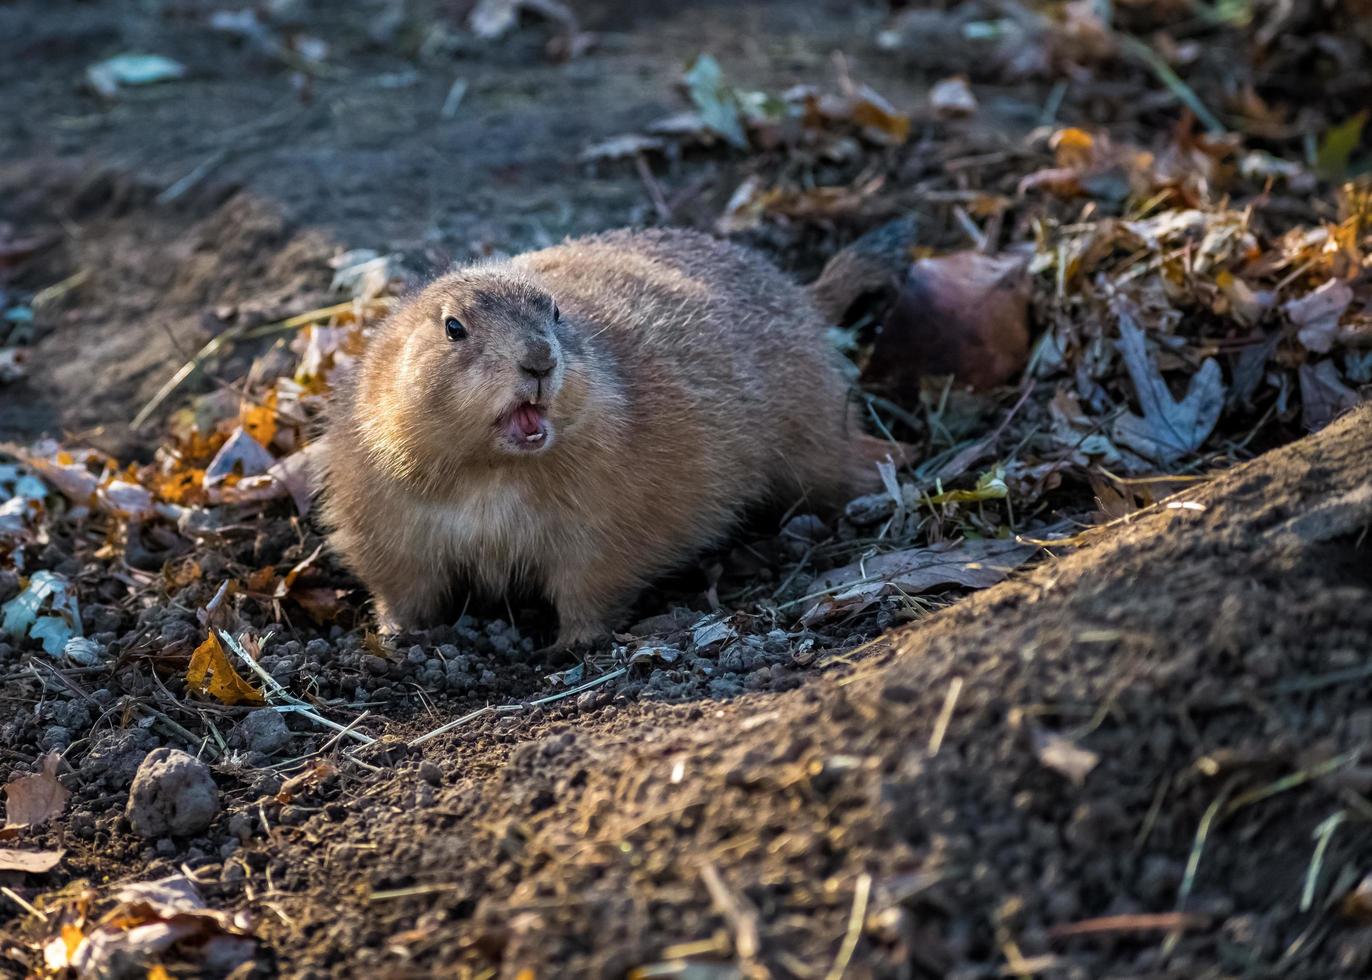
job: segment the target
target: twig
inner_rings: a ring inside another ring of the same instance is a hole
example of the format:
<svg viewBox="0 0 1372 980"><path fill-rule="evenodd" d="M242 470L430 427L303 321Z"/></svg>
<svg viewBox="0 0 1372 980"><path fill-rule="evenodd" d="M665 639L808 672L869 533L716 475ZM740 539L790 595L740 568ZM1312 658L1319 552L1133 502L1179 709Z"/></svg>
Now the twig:
<svg viewBox="0 0 1372 980"><path fill-rule="evenodd" d="M665 223L670 222L672 216L672 212L644 154L640 152L635 155L635 165L639 176L657 213L659 220Z"/></svg>
<svg viewBox="0 0 1372 980"><path fill-rule="evenodd" d="M468 90L468 83L466 79L460 77L455 79L450 87L440 110L440 116L444 119L452 119L456 117L459 108Z"/></svg>
<svg viewBox="0 0 1372 980"><path fill-rule="evenodd" d="M251 657L238 641L222 628L216 628L215 632L225 648L229 650L255 674L259 677L272 695L287 703L283 705L274 705L272 709L282 713L295 713L306 717L318 724L336 731L366 745L374 744L376 740L364 734L351 730L352 726L345 726L324 717L317 712L308 703L289 694L280 683Z"/></svg>
<svg viewBox="0 0 1372 980"><path fill-rule="evenodd" d="M963 680L959 677L954 677L951 682L942 708L930 737L928 749L928 755L932 758L938 754L950 723L956 704L963 686Z"/></svg>
<svg viewBox="0 0 1372 980"><path fill-rule="evenodd" d="M1105 916L1052 927L1045 931L1050 939L1062 939L1080 936L1156 931L1182 931L1187 929L1204 927L1209 924L1209 918L1203 915L1179 912L1151 914L1132 914Z"/></svg>
<svg viewBox="0 0 1372 980"><path fill-rule="evenodd" d="M139 411L131 423L131 428L136 430L142 427L163 402L207 360L229 345L241 339L254 339L280 332L285 332L328 319L338 314L352 310L356 304L355 299L313 310L269 324L252 328L242 325L230 328L209 341L163 385Z"/></svg>
<svg viewBox="0 0 1372 980"><path fill-rule="evenodd" d="M44 923L48 923L48 916L41 910L34 906L8 887L0 886L0 893L8 898L21 908L34 916Z"/></svg>
<svg viewBox="0 0 1372 980"><path fill-rule="evenodd" d="M852 907L845 937L832 966L826 975L826 980L841 980L854 954L862 932L871 890L872 876L864 871L857 879Z"/></svg>
<svg viewBox="0 0 1372 980"><path fill-rule="evenodd" d="M1349 815L1348 811L1342 810L1332 814L1317 827L1314 833L1317 842L1307 872L1302 892L1299 908L1302 913L1308 912L1313 905L1320 872L1322 868L1325 854L1336 829Z"/></svg>
<svg viewBox="0 0 1372 980"><path fill-rule="evenodd" d="M561 700L605 683L624 675L629 671L626 666L609 672L568 690L524 703L516 703L493 706L489 705L469 713L415 738L407 744L412 748L421 745L437 737L482 717L494 714L515 714Z"/></svg>
<svg viewBox="0 0 1372 980"><path fill-rule="evenodd" d="M760 948L760 940L757 908L744 896L736 893L728 887L713 864L707 861L700 866L700 874L715 908L730 924L734 933L734 948L739 959L748 962L755 961Z"/></svg>
<svg viewBox="0 0 1372 980"><path fill-rule="evenodd" d="M1145 43L1127 34L1118 34L1119 39L1127 51L1143 62L1196 117L1212 134L1219 135L1227 132L1227 127L1206 107L1197 94L1172 68L1161 56Z"/></svg>

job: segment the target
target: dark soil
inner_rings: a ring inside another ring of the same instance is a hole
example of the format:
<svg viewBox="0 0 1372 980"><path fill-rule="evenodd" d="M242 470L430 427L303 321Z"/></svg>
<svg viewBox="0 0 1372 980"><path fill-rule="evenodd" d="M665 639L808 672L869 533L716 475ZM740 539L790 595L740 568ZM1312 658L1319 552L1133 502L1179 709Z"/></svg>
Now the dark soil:
<svg viewBox="0 0 1372 980"><path fill-rule="evenodd" d="M358 613L321 629L292 606L244 600L235 612L265 640L261 666L328 716L340 705L375 744L353 749L295 714L284 746L244 722L251 711L186 698L185 660L204 634L197 616L224 578L304 560L321 542L317 527L277 512L231 529L205 553L185 554L155 528L135 529L112 561L87 529L67 527L32 559L75 579L101 665L61 669L34 651L0 640L0 778L33 770L42 751L60 750L74 798L61 819L24 842L67 849L59 870L0 881L30 899L90 889L97 909L116 884L188 871L213 907L251 912L261 944L250 970L261 976L773 976L1334 977L1372 973L1372 930L1340 901L1372 868L1368 641L1372 624L1372 414L1366 407L1314 435L1195 485L1180 508L1150 508L1068 547L1051 547L1036 569L906 627L892 611L814 633L752 620L737 639L699 649L680 628L705 609L703 575L691 572L644 598L640 626L676 656L634 664L608 682L535 707L614 666L603 649L586 661L540 650L542 619L519 606L378 646ZM573 233L653 220L654 209L633 167L589 169L575 161L585 143L638 129L680 106L674 90L682 62L701 49L739 67L742 83L774 90L825 74L839 48L853 73L899 104L914 101L926 81L869 45L880 11L846 4L585 4L585 26L603 32L595 60L545 61L546 27L528 27L495 44L459 41L440 71L408 33L378 41L366 5L346 5L320 29L344 68L295 89L288 69L205 28L199 3L50 6L22 0L0 9L0 221L49 243L2 288L26 294L80 276L38 321L28 380L0 390L0 440L48 436L146 459L158 437L128 422L177 366L229 324L262 323L331 302L327 257L347 246L398 252L417 277L470 257L537 246ZM182 747L211 762L224 806L211 829L193 839L140 840L122 815L136 765L156 746ZM1048 85L999 90L990 133L963 133L956 147L925 138L894 168L911 179L949 158L1004 152L1038 118ZM797 554L764 520L720 556L720 593L784 590ZM79 88L86 65L123 50L155 50L187 63L191 78L102 102ZM661 177L681 223L709 223L744 164L708 158L674 162ZM0 897L0 972L37 973L52 926ZM803 279L852 227L781 231L757 242ZM238 347L168 403L241 379L262 347ZM282 795L283 781L319 752L337 769ZM133 584L165 570L164 602L135 602ZM491 704L517 707L482 714L414 747L408 742ZM1098 759L1078 780L1062 771L1071 746ZM439 111L457 77L472 83L452 119ZM313 573L329 586L353 586L327 555ZM207 175L173 200L158 197L202 166ZM1182 912L1175 934L1140 916ZM19 591L18 576L0 571L0 603ZM1344 814L1317 858L1316 828ZM459 24L460 3L423 14ZM199 964L167 962L173 976L194 975ZM1124 916L1083 937L1082 922Z"/></svg>

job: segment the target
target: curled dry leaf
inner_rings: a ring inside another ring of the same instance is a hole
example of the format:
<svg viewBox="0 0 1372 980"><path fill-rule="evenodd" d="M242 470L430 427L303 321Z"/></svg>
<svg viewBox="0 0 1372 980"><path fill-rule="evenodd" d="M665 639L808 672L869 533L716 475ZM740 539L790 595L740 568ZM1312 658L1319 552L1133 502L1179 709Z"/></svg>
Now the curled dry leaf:
<svg viewBox="0 0 1372 980"><path fill-rule="evenodd" d="M1299 341L1306 349L1316 353L1327 353L1333 346L1338 335L1341 318L1353 300L1353 291L1344 281L1331 279L1306 295L1289 301L1283 305L1283 310L1297 328Z"/></svg>
<svg viewBox="0 0 1372 980"><path fill-rule="evenodd" d="M60 753L50 751L42 758L40 771L34 774L12 777L4 786L6 801L5 828L25 826L35 828L42 826L62 813L71 794L57 779L57 772L60 761Z"/></svg>
<svg viewBox="0 0 1372 980"><path fill-rule="evenodd" d="M885 319L863 379L898 398L919 399L919 381L923 376L951 374L960 382L982 390L1005 382L1023 370L1029 351L1028 308L1030 289L1026 258L1015 255L991 256L973 252L960 252L913 262L906 275L895 303Z"/></svg>
<svg viewBox="0 0 1372 980"><path fill-rule="evenodd" d="M204 482L208 489L235 478L240 479L265 474L275 461L266 448L239 426L219 450L205 471Z"/></svg>
<svg viewBox="0 0 1372 980"><path fill-rule="evenodd" d="M735 191L715 226L721 234L735 234L757 228L768 216L801 221L828 221L859 212L868 198L879 189L883 182L881 177L857 186L767 187L758 176L747 178Z"/></svg>
<svg viewBox="0 0 1372 980"><path fill-rule="evenodd" d="M888 553L840 568L814 579L807 588L807 594L823 593L801 617L801 622L808 626L845 614L857 613L887 595L925 592L935 587L957 585L972 588L985 588L1002 580L1027 560L1038 549L1007 539L966 541L949 547L911 548Z"/></svg>
<svg viewBox="0 0 1372 980"><path fill-rule="evenodd" d="M218 638L212 632L193 652L186 676L188 687L194 692L212 697L227 705L246 704L262 704L266 700L262 694L239 675L229 660Z"/></svg>
<svg viewBox="0 0 1372 980"><path fill-rule="evenodd" d="M157 881L135 883L120 889L116 897L119 903L92 931L78 937L64 930L50 945L53 955L64 952L56 943L69 950L66 963L84 977L123 975L122 964L141 962L175 948L178 954L204 964L215 973L228 973L252 957L257 943L252 939L252 919L245 913L229 913L208 908L192 882L181 874Z"/></svg>
<svg viewBox="0 0 1372 980"><path fill-rule="evenodd" d="M320 786L337 776L338 770L334 764L324 759L316 759L299 773L284 781L276 796L277 803L287 804L302 793Z"/></svg>
<svg viewBox="0 0 1372 980"><path fill-rule="evenodd" d="M1075 127L1057 131L1049 142L1055 154L1055 166L1029 174L1019 182L1018 191L1021 195L1036 190L1044 190L1062 197L1086 196L1111 201L1121 201L1134 192L1146 191L1151 183L1152 155L1132 147L1116 145L1103 135L1093 135Z"/></svg>

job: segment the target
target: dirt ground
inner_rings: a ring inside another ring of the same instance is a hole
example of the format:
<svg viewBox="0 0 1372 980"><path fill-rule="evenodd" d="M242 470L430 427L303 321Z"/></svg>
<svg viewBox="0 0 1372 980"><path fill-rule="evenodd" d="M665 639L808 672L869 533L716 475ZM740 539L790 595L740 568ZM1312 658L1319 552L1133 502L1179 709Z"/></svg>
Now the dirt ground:
<svg viewBox="0 0 1372 980"><path fill-rule="evenodd" d="M805 631L751 612L735 643L697 644L686 627L707 609L705 574L690 570L644 597L632 633L674 653L621 665L604 649L585 660L540 649L546 610L480 610L452 625L377 646L356 591L351 616L317 627L293 607L245 602L237 613L263 640L261 668L310 704L345 707L365 747L292 714L279 740L254 729L251 708L189 700L184 672L221 579L305 561L323 541L319 527L279 509L229 528L202 554L150 525L113 544L82 524L57 528L30 561L79 582L87 633L106 655L98 665L58 668L23 642L0 642L0 777L30 773L44 751L61 752L71 805L24 844L64 850L61 867L38 876L2 871L0 973L40 976L57 915L103 911L118 885L186 873L212 909L248 913L254 944L246 964L215 967L192 942L159 957L169 976L470 977L1352 977L1372 973L1370 745L1372 741L1372 408L1363 405L1311 436L1290 419L1263 430L1244 462L1213 457L1182 494L1040 551L1030 569L970 597L956 592ZM214 335L335 303L328 258L348 247L395 253L416 281L455 261L537 247L573 234L662 219L640 172L579 162L582 148L677 111L682 64L707 49L754 87L774 90L833 72L835 61L899 106L926 98L929 78L872 43L890 10L842 3L578 4L582 27L600 33L593 55L555 63L542 55L552 30L540 21L492 44L456 33L444 60L415 58L414 22L462 22L463 4L441 6L386 29L378 2L309 21L333 52L330 71L305 75L205 27L201 3L49 5L21 0L0 5L0 220L43 245L1 288L19 296L68 282L32 341L25 379L0 389L0 440L95 446L126 462L150 459L167 415L273 358L272 340L236 346L135 432L129 422L173 371ZM880 211L904 211L918 178L960 159L1017 159L1054 86L1038 82L978 89L989 110L949 145L932 124L884 162L893 179ZM217 819L190 837L135 835L123 810L138 763L164 745L208 760L221 798ZM717 556L719 596L782 595L811 557L765 517ZM673 223L710 225L751 163L690 153L658 168ZM87 64L122 50L156 50L187 65L188 78L99 100L80 85ZM866 212L861 225L757 230L749 238L801 279L881 213ZM1091 492L1077 484L1056 495L1025 525L1039 533L1090 520ZM1137 102L1117 121L1125 133L1168 117L1168 106ZM1073 111L1103 117L1109 89L1068 95ZM356 587L326 552L311 573L327 586ZM945 246L957 223L927 215L923 244ZM130 598L150 575L164 586L158 603ZM20 592L18 573L2 571L0 603ZM456 112L442 111L457 79L469 83ZM140 961L113 975L155 976Z"/></svg>

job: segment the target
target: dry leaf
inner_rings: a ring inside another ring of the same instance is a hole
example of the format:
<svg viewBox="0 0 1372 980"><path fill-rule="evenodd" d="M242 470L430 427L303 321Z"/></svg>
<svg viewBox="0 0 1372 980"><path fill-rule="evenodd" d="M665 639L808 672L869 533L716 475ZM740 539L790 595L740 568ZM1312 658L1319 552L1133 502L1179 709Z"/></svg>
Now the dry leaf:
<svg viewBox="0 0 1372 980"><path fill-rule="evenodd" d="M994 256L971 252L960 252L914 262L907 272L894 305L885 318L863 380L893 394L917 400L922 376L951 374L960 382L981 390L1004 383L1023 370L1029 351L1028 308L1030 285L1025 257L1012 255Z"/></svg>
<svg viewBox="0 0 1372 980"><path fill-rule="evenodd" d="M336 776L338 772L337 767L326 759L316 759L301 772L283 782L275 800L284 805L289 803L302 792L320 785Z"/></svg>
<svg viewBox="0 0 1372 980"><path fill-rule="evenodd" d="M309 587L293 589L290 594L290 598L302 607L316 624L323 625L339 620L349 608L342 600L348 594L346 590L327 587Z"/></svg>
<svg viewBox="0 0 1372 980"><path fill-rule="evenodd" d="M229 661L218 638L212 633L193 653L186 674L188 688L197 693L210 696L228 705L264 703L265 697L240 676Z"/></svg>
<svg viewBox="0 0 1372 980"><path fill-rule="evenodd" d="M48 752L42 759L41 771L34 774L12 777L5 785L6 806L5 827L23 826L38 828L62 813L71 794L56 777L61 758L60 752Z"/></svg>
<svg viewBox="0 0 1372 980"><path fill-rule="evenodd" d="M1343 915L1364 924L1372 923L1372 874L1363 877L1353 889L1345 896L1340 905L1340 910Z"/></svg>
<svg viewBox="0 0 1372 980"><path fill-rule="evenodd" d="M1113 433L1116 441L1161 465L1172 464L1199 449L1214 429L1224 404L1224 389L1219 365L1208 357L1189 381L1186 395L1180 402L1176 401L1148 353L1144 334L1131 313L1120 303L1118 310L1120 337L1118 345L1136 392L1143 416L1125 413L1116 420Z"/></svg>
<svg viewBox="0 0 1372 980"><path fill-rule="evenodd" d="M1098 754L1080 747L1060 734L1034 727L1030 734L1035 753L1042 764L1064 776L1078 786L1083 785L1087 775L1096 767L1100 758Z"/></svg>
<svg viewBox="0 0 1372 980"><path fill-rule="evenodd" d="M300 516L304 517L309 513L318 485L318 457L323 448L323 443L315 442L276 462L266 472L291 495Z"/></svg>
<svg viewBox="0 0 1372 980"><path fill-rule="evenodd" d="M206 468L204 482L207 489L234 478L241 479L263 474L276 462L263 445L246 432L243 428L239 426L230 436Z"/></svg>
<svg viewBox="0 0 1372 980"><path fill-rule="evenodd" d="M250 916L243 912L232 914L208 908L192 882L180 875L157 881L137 883L121 888L117 896L120 904L81 940L70 956L70 964L82 976L112 976L120 963L144 961L184 942L178 950L179 955L196 957L202 963L215 965L215 973L228 972L251 957L255 950Z"/></svg>
<svg viewBox="0 0 1372 980"><path fill-rule="evenodd" d="M1353 290L1344 282L1337 279L1330 279L1307 295L1287 302L1282 306L1288 317L1298 329L1297 338L1306 349L1316 353L1327 353L1333 346L1339 331L1340 319L1353 300Z"/></svg>
<svg viewBox="0 0 1372 980"><path fill-rule="evenodd" d="M36 874L46 873L56 867L65 853L59 850L24 851L0 847L0 871L15 871Z"/></svg>
<svg viewBox="0 0 1372 980"><path fill-rule="evenodd" d="M843 567L813 580L807 588L808 593L826 592L801 618L802 624L812 625L842 614L857 613L886 595L924 592L936 587L958 585L970 588L984 588L999 582L1030 557L1038 549L1007 539L972 540L947 548L910 548L885 554Z"/></svg>
<svg viewBox="0 0 1372 980"><path fill-rule="evenodd" d="M59 934L44 946L44 955L45 965L52 971L57 972L71 965L72 957L85 938L80 928L72 923L63 923Z"/></svg>
<svg viewBox="0 0 1372 980"><path fill-rule="evenodd" d="M1361 398L1358 392L1344 384L1333 361L1326 358L1314 365L1307 363L1301 365L1298 372L1301 394L1303 426L1309 431L1314 431L1326 425L1336 417L1359 403Z"/></svg>
<svg viewBox="0 0 1372 980"><path fill-rule="evenodd" d="M938 81L931 89L929 95L930 106L937 115L944 117L970 116L975 113L979 107L976 99L965 76L956 76Z"/></svg>

